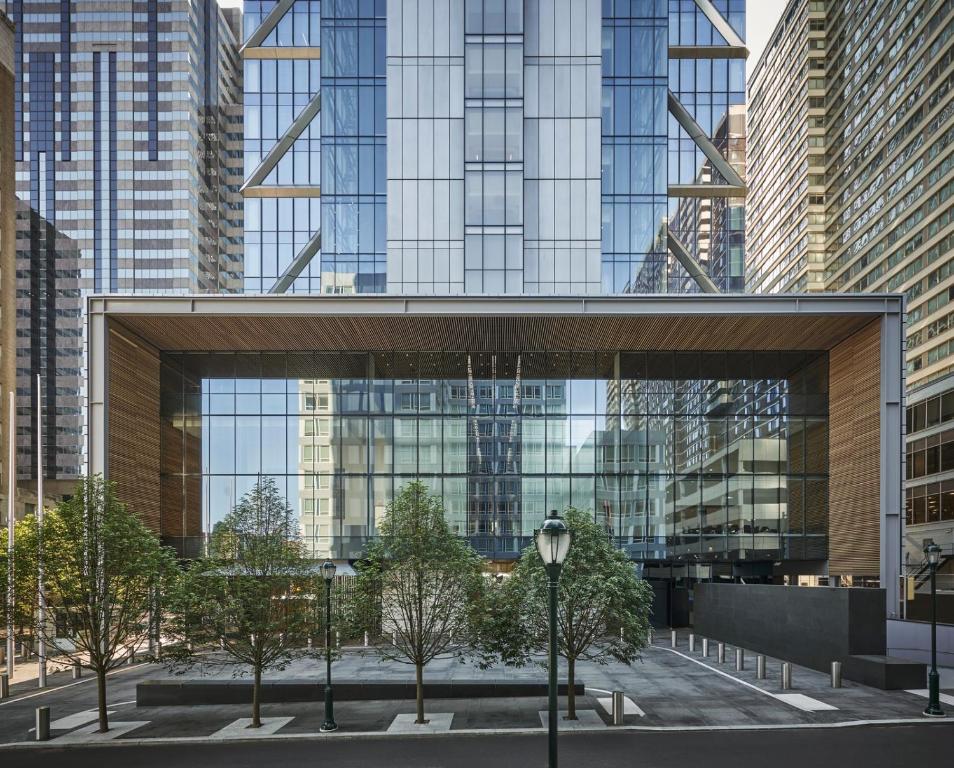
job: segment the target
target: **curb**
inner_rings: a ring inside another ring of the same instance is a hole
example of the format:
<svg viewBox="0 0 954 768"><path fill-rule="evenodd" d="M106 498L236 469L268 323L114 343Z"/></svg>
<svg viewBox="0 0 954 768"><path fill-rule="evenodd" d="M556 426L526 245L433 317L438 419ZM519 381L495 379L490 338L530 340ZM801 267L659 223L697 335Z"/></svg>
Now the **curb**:
<svg viewBox="0 0 954 768"><path fill-rule="evenodd" d="M133 738L83 742L59 743L55 738L45 742L28 741L2 744L0 750L15 748L74 748L193 744L215 744L261 742L280 740L291 741L349 740L373 738L420 739L463 736L474 737L485 735L540 735L548 732L542 726L532 728L464 729L433 733L392 733L385 731L376 731L317 733L297 733L241 736L234 738L213 738L208 736L182 737ZM632 725L582 728L561 732L561 737L571 737L579 733L599 733L610 734L616 732L641 733L674 733L685 732L822 730L899 725L923 725L938 726L954 724L954 718L939 719L925 717L878 720L857 720L832 723L803 723L793 724L682 726L646 726Z"/></svg>

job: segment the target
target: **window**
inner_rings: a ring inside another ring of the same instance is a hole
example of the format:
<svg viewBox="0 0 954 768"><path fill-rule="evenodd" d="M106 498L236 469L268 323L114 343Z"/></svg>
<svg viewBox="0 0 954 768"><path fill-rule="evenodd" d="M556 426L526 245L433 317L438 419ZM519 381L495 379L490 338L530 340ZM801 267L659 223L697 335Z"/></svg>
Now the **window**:
<svg viewBox="0 0 954 768"><path fill-rule="evenodd" d="M326 464L331 462L331 447L327 445L319 445L317 448L317 452L318 462L321 463Z"/></svg>

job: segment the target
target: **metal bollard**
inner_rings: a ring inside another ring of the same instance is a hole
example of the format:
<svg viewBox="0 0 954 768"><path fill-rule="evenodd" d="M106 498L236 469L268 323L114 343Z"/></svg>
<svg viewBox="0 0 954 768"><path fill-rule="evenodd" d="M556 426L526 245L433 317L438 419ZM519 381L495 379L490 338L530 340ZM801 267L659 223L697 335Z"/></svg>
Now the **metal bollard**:
<svg viewBox="0 0 954 768"><path fill-rule="evenodd" d="M50 706L42 706L36 708L35 715L36 737L36 741L48 741L50 738Z"/></svg>
<svg viewBox="0 0 954 768"><path fill-rule="evenodd" d="M735 667L736 671L744 671L744 650L738 647L735 652Z"/></svg>
<svg viewBox="0 0 954 768"><path fill-rule="evenodd" d="M369 642L369 636L367 631L365 631L364 634L364 646L368 648Z"/></svg>
<svg viewBox="0 0 954 768"><path fill-rule="evenodd" d="M651 628L650 626L648 635L649 645L653 645L654 643L654 631L652 627Z"/></svg>
<svg viewBox="0 0 954 768"><path fill-rule="evenodd" d="M842 663L838 661L833 661L831 664L831 684L832 688L842 688Z"/></svg>
<svg viewBox="0 0 954 768"><path fill-rule="evenodd" d="M397 641L396 632L392 630L392 644L396 646L397 645Z"/></svg>
<svg viewBox="0 0 954 768"><path fill-rule="evenodd" d="M724 642L718 642L717 647L717 660L719 664L725 664L725 646Z"/></svg>
<svg viewBox="0 0 954 768"><path fill-rule="evenodd" d="M766 679L766 656L759 654L757 657L757 679L763 680Z"/></svg>
<svg viewBox="0 0 954 768"><path fill-rule="evenodd" d="M703 638L702 643L702 656L708 659L709 653L709 642L708 638Z"/></svg>
<svg viewBox="0 0 954 768"><path fill-rule="evenodd" d="M671 645L672 649L677 647L677 631L672 629L671 634Z"/></svg>
<svg viewBox="0 0 954 768"><path fill-rule="evenodd" d="M6 672L0 675L0 699L4 699L8 698L10 694L9 687L9 676Z"/></svg>
<svg viewBox="0 0 954 768"><path fill-rule="evenodd" d="M341 642L340 631L336 631L336 647L341 647Z"/></svg>
<svg viewBox="0 0 954 768"><path fill-rule="evenodd" d="M624 724L624 695L622 691L613 691L612 696L612 715L613 725L619 726Z"/></svg>
<svg viewBox="0 0 954 768"><path fill-rule="evenodd" d="M691 653L695 651L695 637L694 633L689 633L689 652Z"/></svg>
<svg viewBox="0 0 954 768"><path fill-rule="evenodd" d="M79 662L74 662L72 669L72 679L76 680L81 678L82 674L82 669Z"/></svg>
<svg viewBox="0 0 954 768"><path fill-rule="evenodd" d="M781 686L783 690L790 690L792 687L792 674L791 663L787 662L783 662L781 666L781 675L782 681Z"/></svg>
<svg viewBox="0 0 954 768"><path fill-rule="evenodd" d="M312 651L313 645L313 638L308 636L307 641L307 648Z"/></svg>

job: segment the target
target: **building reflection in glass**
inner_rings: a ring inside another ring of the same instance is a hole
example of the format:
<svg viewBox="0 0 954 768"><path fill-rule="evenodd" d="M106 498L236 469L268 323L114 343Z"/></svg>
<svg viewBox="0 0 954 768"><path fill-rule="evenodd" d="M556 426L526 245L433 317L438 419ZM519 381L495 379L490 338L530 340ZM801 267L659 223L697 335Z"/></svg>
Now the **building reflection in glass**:
<svg viewBox="0 0 954 768"><path fill-rule="evenodd" d="M181 520L182 540L170 542L186 554L201 550L202 538L261 474L274 477L301 521L301 534L314 557L356 558L374 532L396 489L417 476L444 498L449 525L485 555L499 559L516 558L547 510L574 506L591 511L633 559L815 559L827 557L828 437L827 354L756 352L712 353L583 351L470 352L460 351L341 353L164 353L162 369L163 514Z"/></svg>

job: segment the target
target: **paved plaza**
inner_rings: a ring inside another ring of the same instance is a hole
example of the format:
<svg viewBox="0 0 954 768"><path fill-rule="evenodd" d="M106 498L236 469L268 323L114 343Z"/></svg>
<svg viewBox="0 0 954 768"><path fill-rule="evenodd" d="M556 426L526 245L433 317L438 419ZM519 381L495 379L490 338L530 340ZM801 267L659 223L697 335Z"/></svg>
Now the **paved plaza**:
<svg viewBox="0 0 954 768"><path fill-rule="evenodd" d="M612 731L621 727L612 725L611 693L622 690L625 698L624 730L805 728L920 720L925 703L923 692L882 691L846 681L841 689L832 689L827 675L801 667L794 667L792 690L782 691L779 659L767 659L767 679L757 680L754 654L747 652L744 670L734 670L734 648L726 648L726 664L718 663L716 643L710 643L710 657L703 656L701 641L690 653L687 633L681 631L674 650L668 633L656 635L655 642L635 665L579 663L577 674L587 693L576 700L581 719L576 722L561 722L561 730ZM24 681L18 683L10 700L0 703L0 744L31 741L35 706L50 705L53 729L51 745L125 741L218 740L307 737L316 735L324 714L322 702L263 704L264 728L246 729L249 705L166 706L137 707L135 685L148 680L231 679L231 672L215 665L199 665L180 677L158 664L140 664L119 670L110 677L109 692L112 731L104 735L95 733L95 686L89 678L73 682L58 674L58 688L40 692ZM412 725L414 701L337 701L334 709L340 731L328 737L454 732L537 732L545 727L547 702L545 697L430 699L425 704L433 719L425 730ZM333 669L337 680L412 680L413 667L380 660L373 652L346 648ZM430 664L424 681L509 679L543 681L546 675L540 666L481 668L446 659ZM324 664L319 660L305 660L266 675L266 680L324 680ZM943 703L954 713L954 678L945 669ZM954 717L938 726L954 725Z"/></svg>

